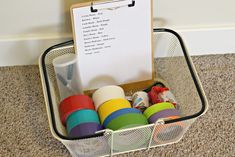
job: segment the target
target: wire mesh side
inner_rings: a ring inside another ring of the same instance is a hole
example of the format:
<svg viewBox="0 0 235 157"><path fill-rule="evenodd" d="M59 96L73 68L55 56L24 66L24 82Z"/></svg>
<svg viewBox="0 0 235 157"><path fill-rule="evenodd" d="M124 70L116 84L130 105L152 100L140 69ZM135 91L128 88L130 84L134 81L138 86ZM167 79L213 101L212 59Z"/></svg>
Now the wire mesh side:
<svg viewBox="0 0 235 157"><path fill-rule="evenodd" d="M58 107L60 100L59 90L57 85L55 73L54 68L52 63L55 58L61 56L65 54L75 53L74 48L71 44L70 46L67 46L59 48L54 49L47 53L45 60L46 70L49 83L50 88L50 92L52 101L54 117L55 117L56 128L60 134L61 133L62 135L66 135L66 129L62 124L60 120L59 110Z"/></svg>
<svg viewBox="0 0 235 157"><path fill-rule="evenodd" d="M166 124L162 124L158 125L156 123L156 126L153 131L153 135L151 144L151 148L164 145L175 143L179 141L183 136L191 125L195 120L196 119L192 119L188 120L182 121Z"/></svg>
<svg viewBox="0 0 235 157"><path fill-rule="evenodd" d="M202 107L202 103L193 80L188 66L179 40L176 36L171 33L161 32L155 34L155 58L156 56L155 63L156 77L162 77L168 83L171 90L173 94L174 94L179 105L180 106L181 116L189 116L199 112Z"/></svg>
<svg viewBox="0 0 235 157"><path fill-rule="evenodd" d="M103 136L97 137L84 139L68 141L64 141L62 142L66 147L69 151L72 156L75 157L87 157L104 156L109 156L111 151L110 148L109 141L112 135L108 134Z"/></svg>
<svg viewBox="0 0 235 157"><path fill-rule="evenodd" d="M135 150L146 149L148 146L151 135L151 133L153 129L153 125L149 125L138 128L133 128L121 130L113 132L113 153L116 154L120 153L121 152L131 151Z"/></svg>
<svg viewBox="0 0 235 157"><path fill-rule="evenodd" d="M125 129L114 132L108 133L103 136L99 137L85 139L69 141L65 141L61 142L67 147L73 157L83 157L106 156L110 156L110 154L114 155L126 153L155 147L175 143L179 141L183 136L184 134L195 120L194 118L189 120L167 124L160 124L141 126L141 127ZM152 133L154 135L151 137Z"/></svg>

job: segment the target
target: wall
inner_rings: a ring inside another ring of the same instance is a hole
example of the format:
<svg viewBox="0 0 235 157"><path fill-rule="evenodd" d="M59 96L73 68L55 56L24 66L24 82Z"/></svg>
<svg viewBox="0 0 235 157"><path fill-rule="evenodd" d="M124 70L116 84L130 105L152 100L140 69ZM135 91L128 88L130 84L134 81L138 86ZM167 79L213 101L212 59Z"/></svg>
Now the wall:
<svg viewBox="0 0 235 157"><path fill-rule="evenodd" d="M234 11L235 1L233 0L196 0L198 1L190 0L157 0L158 1L155 1L156 10L155 8L154 13L161 21L162 25L169 27L173 27L178 29L197 28L203 28L208 27L206 28L215 27L220 27L235 26L235 9Z"/></svg>
<svg viewBox="0 0 235 157"><path fill-rule="evenodd" d="M41 53L45 51L46 48L55 44L71 39L71 26L69 12L69 6L73 3L80 1L78 0L38 0L40 1L32 0L22 0L18 1L6 0L0 0L0 17L1 21L0 30L0 66L13 65L22 65L33 64L37 63L38 58Z"/></svg>
<svg viewBox="0 0 235 157"><path fill-rule="evenodd" d="M42 0L38 1L34 0L22 0L18 1L6 0L0 0L0 17L1 21L0 26L0 66L33 64L37 63L38 56L47 48L52 45L57 43L71 39L71 26L69 12L69 6L74 3L83 1L85 0ZM226 0L222 1L216 0L199 0L195 1L191 0L179 0L175 1L169 0L154 0L154 12L155 24L159 27L166 27L171 28L179 32L185 40L191 54L203 54L231 52L235 52L235 50L232 42L225 42L227 39L235 41L235 9L232 8L235 6L235 1L231 0ZM208 44L204 44L206 40Z"/></svg>
<svg viewBox="0 0 235 157"><path fill-rule="evenodd" d="M192 55L217 54L230 53L235 53L235 47L234 43L235 39L235 10L234 8L235 4L235 0L196 0L198 1L190 0L155 0L155 5L154 13L155 17L156 25L160 27L167 27L175 30L183 37L185 44L188 49L189 53Z"/></svg>

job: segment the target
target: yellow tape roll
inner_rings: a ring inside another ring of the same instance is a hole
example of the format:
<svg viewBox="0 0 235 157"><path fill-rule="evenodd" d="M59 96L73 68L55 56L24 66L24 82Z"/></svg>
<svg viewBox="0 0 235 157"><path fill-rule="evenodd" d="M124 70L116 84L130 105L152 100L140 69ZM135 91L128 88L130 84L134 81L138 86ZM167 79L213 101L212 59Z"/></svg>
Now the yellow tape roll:
<svg viewBox="0 0 235 157"><path fill-rule="evenodd" d="M121 98L117 99L113 99L106 102L101 105L98 110L99 115L101 123L103 124L104 120L111 114L116 111L124 108L131 108L131 106L130 102L125 99Z"/></svg>

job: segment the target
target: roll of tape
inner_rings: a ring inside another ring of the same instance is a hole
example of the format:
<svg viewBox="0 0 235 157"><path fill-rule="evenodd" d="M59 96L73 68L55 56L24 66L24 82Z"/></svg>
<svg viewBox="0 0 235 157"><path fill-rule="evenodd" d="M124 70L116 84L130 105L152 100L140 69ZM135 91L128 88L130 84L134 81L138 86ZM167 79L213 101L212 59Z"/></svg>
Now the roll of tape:
<svg viewBox="0 0 235 157"><path fill-rule="evenodd" d="M81 137L90 135L94 135L95 133L96 132L103 129L103 126L97 123L92 122L90 123L83 123L78 125L71 129L71 131L69 133L69 137Z"/></svg>
<svg viewBox="0 0 235 157"><path fill-rule="evenodd" d="M155 113L156 113L163 110L167 109L171 109L175 108L174 105L168 102L161 102L163 103L158 103L151 106L147 108L144 112L144 114L147 118L147 119Z"/></svg>
<svg viewBox="0 0 235 157"><path fill-rule="evenodd" d="M89 96L85 95L74 95L66 98L60 103L59 108L61 120L64 125L65 125L66 120L69 115L74 112L78 110L87 109L95 110L95 107L92 100Z"/></svg>
<svg viewBox="0 0 235 157"><path fill-rule="evenodd" d="M167 110L163 110L156 113L151 116L150 117L148 120L149 123L154 123L160 118L165 118L173 116L180 116L180 112L176 109L165 109Z"/></svg>
<svg viewBox="0 0 235 157"><path fill-rule="evenodd" d="M100 88L94 92L94 93L92 97L93 100L95 104L96 110L98 110L98 109L103 103L112 99L122 98L125 99L125 95L124 91L121 87L117 86L107 86Z"/></svg>
<svg viewBox="0 0 235 157"><path fill-rule="evenodd" d="M84 109L86 110L80 110L76 111L69 115L69 117L67 119L66 123L68 134L71 130L71 129L80 124L85 123L94 122L100 124L98 115L96 111L92 110Z"/></svg>
<svg viewBox="0 0 235 157"><path fill-rule="evenodd" d="M158 144L165 144L171 142L173 142L177 140L182 136L184 128L184 126L183 122L175 122L173 123L165 124L157 126L154 132L153 138L157 145ZM171 116L173 117L169 117L169 119L175 119L180 117L178 116Z"/></svg>
<svg viewBox="0 0 235 157"><path fill-rule="evenodd" d="M135 108L140 109L144 109L148 107L149 107L149 101L148 94L146 92L140 91L135 93L134 93L132 97L132 103L133 101L132 106Z"/></svg>
<svg viewBox="0 0 235 157"><path fill-rule="evenodd" d="M111 121L107 124L106 128L108 128L112 130L117 130L123 128L125 128L132 125L144 125L148 124L148 122L145 116L141 114L137 113L130 113L123 115L116 118Z"/></svg>
<svg viewBox="0 0 235 157"><path fill-rule="evenodd" d="M123 151L127 151L135 149L146 148L149 142L151 135L152 130L148 127L144 127L144 128L133 129L129 130L120 130L120 132L118 132L114 133L113 138L113 148L115 151L119 151L119 152ZM137 127L141 125L136 124L134 125L129 125L129 127ZM109 144L110 146L111 139L109 139Z"/></svg>
<svg viewBox="0 0 235 157"><path fill-rule="evenodd" d="M131 106L130 102L125 99L121 98L117 99L113 99L106 102L101 105L98 110L99 115L101 123L103 124L104 120L112 113L118 110L125 108L131 108Z"/></svg>
<svg viewBox="0 0 235 157"><path fill-rule="evenodd" d="M116 111L111 114L104 120L103 125L105 127L106 127L108 123L117 117L128 113L137 113L141 114L141 111L137 109L133 108L123 108L125 109L121 109Z"/></svg>

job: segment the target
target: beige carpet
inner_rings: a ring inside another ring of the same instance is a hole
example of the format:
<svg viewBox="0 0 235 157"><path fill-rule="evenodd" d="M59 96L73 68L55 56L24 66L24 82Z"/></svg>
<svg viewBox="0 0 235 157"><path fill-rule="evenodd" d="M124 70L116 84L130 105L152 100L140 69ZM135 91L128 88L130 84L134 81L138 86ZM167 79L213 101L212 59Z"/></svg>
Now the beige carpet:
<svg viewBox="0 0 235 157"><path fill-rule="evenodd" d="M0 68L0 153L0 157L29 157L33 156L38 157L65 157L71 156L64 146L58 141L52 137L49 130L44 100L37 66L20 66L16 67L6 67ZM118 156L165 156L169 157L196 156L219 156L235 156L235 54L228 54L226 55L218 55L194 57L193 60L201 80L209 102L210 107L207 113L196 121L191 127L184 137L179 143L167 146L154 148L148 151L140 151Z"/></svg>

